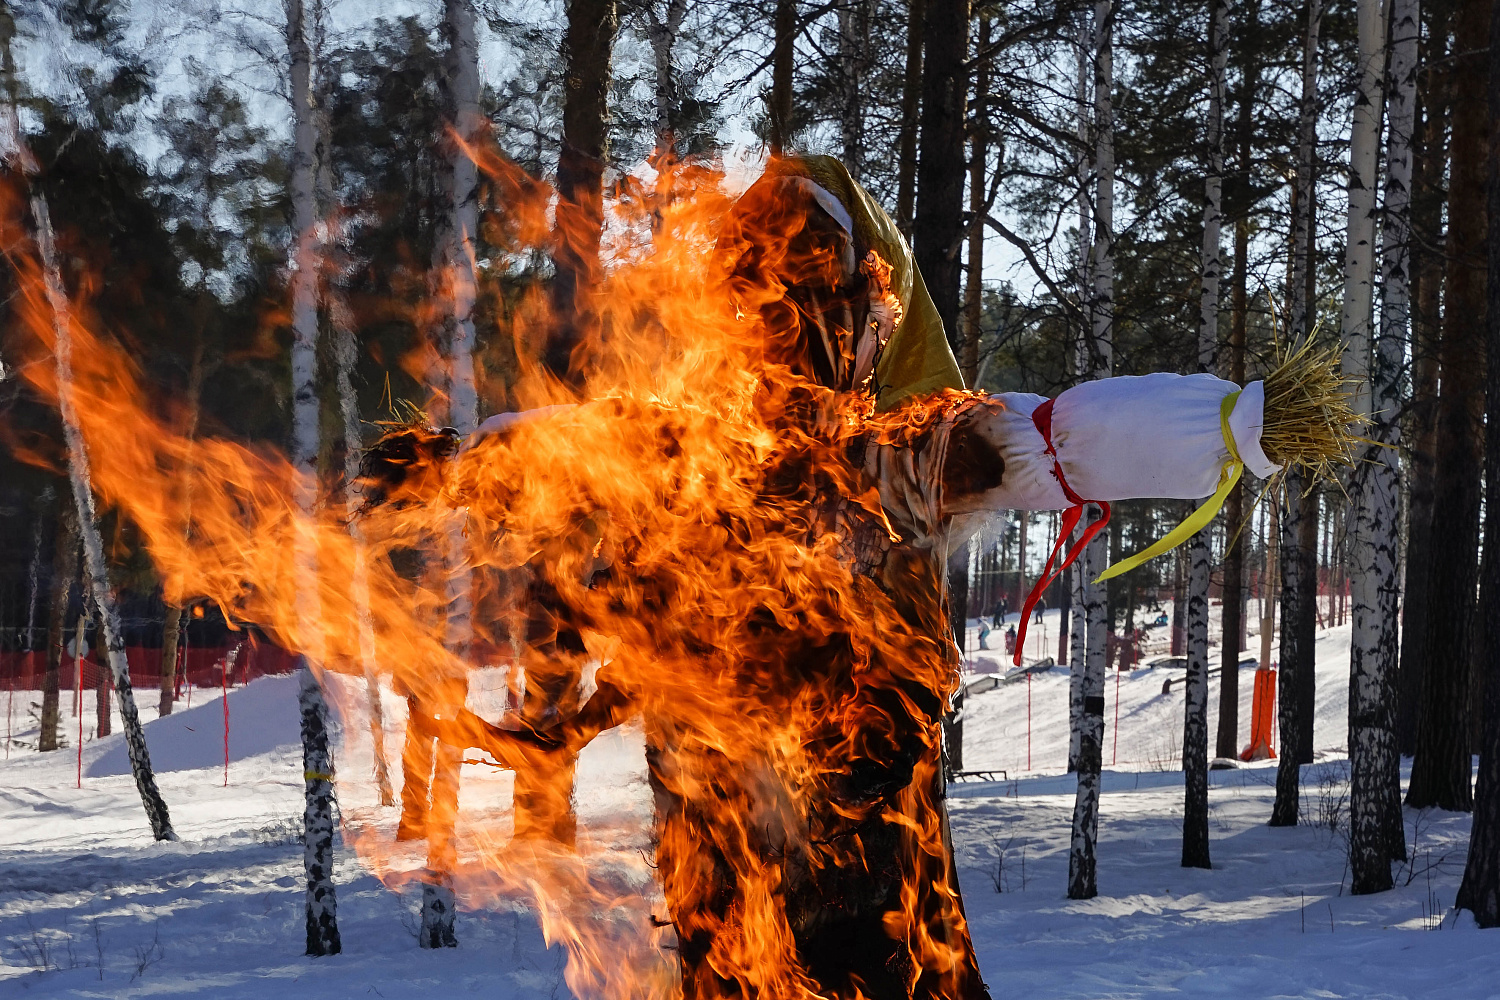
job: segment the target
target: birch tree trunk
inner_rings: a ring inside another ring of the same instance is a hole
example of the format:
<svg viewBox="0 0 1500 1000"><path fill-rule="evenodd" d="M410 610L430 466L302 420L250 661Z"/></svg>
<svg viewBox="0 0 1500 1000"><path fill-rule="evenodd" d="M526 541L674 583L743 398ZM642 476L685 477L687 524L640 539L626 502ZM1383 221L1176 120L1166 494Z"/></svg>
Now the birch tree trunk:
<svg viewBox="0 0 1500 1000"><path fill-rule="evenodd" d="M290 181L294 238L291 283L293 425L291 457L296 477L293 490L302 515L294 554L299 582L297 595L299 639L303 652L299 674L299 708L304 767L304 865L306 880L306 954L314 956L338 954L341 950L333 875L333 814L335 797L333 765L329 745L327 704L316 671L322 669L321 610L318 555L310 524L316 515L319 438L319 397L317 391L317 254L315 174L317 132L311 81L311 52L306 33L306 14L302 0L287 0L285 9L294 127L294 140Z"/></svg>
<svg viewBox="0 0 1500 1000"><path fill-rule="evenodd" d="M1094 45L1091 12L1085 7L1077 11L1076 74L1079 149L1078 178L1078 294L1081 322L1073 356L1074 374L1082 380L1091 370L1089 345L1092 335L1092 311L1094 295L1092 277L1093 202L1088 188L1093 174L1090 137L1093 117L1091 59ZM1069 741L1068 772L1077 772L1079 768L1084 717L1084 691L1089 634L1085 593L1086 567L1082 555L1073 568L1071 580L1073 617L1071 633L1069 688ZM1081 537L1081 524L1074 539Z"/></svg>
<svg viewBox="0 0 1500 1000"><path fill-rule="evenodd" d="M1470 910L1480 928L1500 927L1500 654L1493 638L1485 651L1484 725L1472 826L1464 875L1454 905ZM1486 347L1490 359L1486 379L1486 412L1492 414L1500 413L1500 364L1492 363L1500 357L1500 156L1491 151L1487 182L1488 230L1488 303ZM1500 561L1487 554L1483 561L1480 607L1489 637L1500 637ZM1487 420L1485 484L1487 497L1500 496L1500 421ZM1492 123L1500 120L1500 74L1492 66L1488 88L1489 113ZM1500 506L1492 502L1485 507L1485 539L1500 539ZM1500 2L1491 9L1490 50L1500 52Z"/></svg>
<svg viewBox="0 0 1500 1000"><path fill-rule="evenodd" d="M445 341L448 421L462 436L472 433L478 423L473 353L475 333L473 311L476 297L475 248L478 220L477 167L465 147L477 139L480 125L478 61L475 16L469 0L446 0L444 30L448 43L444 72L453 125L461 142L449 142L446 183L450 189L447 258L448 310ZM457 947L454 925L457 906L450 878L455 856L454 831L458 802L462 752L441 743L435 748L430 810L425 828L428 845L428 877L424 880L420 943L423 948ZM448 648L466 659L472 639L472 580L466 565L462 527L456 516L445 545ZM455 704L439 706L444 715L462 708L467 689L467 676L448 677L442 688Z"/></svg>
<svg viewBox="0 0 1500 1000"><path fill-rule="evenodd" d="M1356 396L1356 403L1368 403L1360 414L1368 421L1365 437L1381 445L1367 447L1358 468L1354 539L1354 583L1350 695L1351 806L1351 883L1354 894L1382 891L1392 886L1389 862L1406 854L1400 802L1400 760L1395 731L1396 670L1398 665L1399 427L1400 385L1409 317L1410 205L1419 19L1418 0L1392 0L1388 103L1389 110L1382 260L1384 300L1379 331L1367 355L1368 397ZM1383 42L1380 3L1367 0L1360 8L1360 34L1362 54L1367 30L1375 43ZM1374 149L1367 155L1361 140L1357 170L1351 172L1351 230L1354 223L1353 181L1374 180ZM1370 130L1369 145L1378 146L1379 116L1356 104L1360 130ZM1382 44L1367 52L1368 71L1361 75L1361 89L1384 69ZM1370 324L1369 303L1361 289L1358 304L1367 331ZM1373 195L1359 199L1371 212L1368 235L1373 243Z"/></svg>
<svg viewBox="0 0 1500 1000"><path fill-rule="evenodd" d="M88 457L72 396L70 308L56 255L46 200L37 192L31 200L48 301L53 314L56 337L54 352L57 367L58 399L68 457L68 470L90 591L99 614L101 647L114 681L132 773L156 841L176 840L166 805L157 788L134 698L118 614L111 599L103 542L97 524Z"/></svg>
<svg viewBox="0 0 1500 1000"><path fill-rule="evenodd" d="M653 159L659 162L675 157L677 119L681 104L681 97L673 53L688 6L687 0L666 0L664 12L658 17L657 4L651 3L644 5L647 38L652 50L655 67L655 81L654 92L656 119L655 125L656 143Z"/></svg>
<svg viewBox="0 0 1500 1000"><path fill-rule="evenodd" d="M1068 898L1087 899L1097 895L1096 850L1104 732L1104 692L1108 614L1106 586L1093 580L1105 567L1108 557L1107 541L1097 534L1083 555L1083 602L1087 644L1083 670L1083 710L1080 729L1078 779L1069 857ZM1112 45L1114 14L1112 0L1098 0L1094 7L1094 89L1095 223L1092 258L1093 297L1088 376L1095 379L1108 377L1112 367L1113 285L1114 274L1112 233L1115 168L1112 99L1113 74Z"/></svg>
<svg viewBox="0 0 1500 1000"><path fill-rule="evenodd" d="M983 274L985 227L983 222L989 145L986 98L990 83L987 61L977 67L974 92L974 126L971 133L970 144L968 262L964 309L964 336L958 358L964 381L971 388L975 388L979 364L979 345L983 307ZM990 33L990 18L982 16L980 20L979 46L983 48L988 44ZM1023 517L1022 528L1022 593L1024 589L1025 521Z"/></svg>
<svg viewBox="0 0 1500 1000"><path fill-rule="evenodd" d="M840 74L843 88L840 127L844 163L855 182L861 180L864 155L864 110L866 96L862 89L868 68L870 41L871 0L853 0L840 7L837 14Z"/></svg>
<svg viewBox="0 0 1500 1000"><path fill-rule="evenodd" d="M1189 549L1189 591L1187 615L1187 667L1183 741L1184 793L1184 818L1181 866L1211 868L1208 826L1208 770L1207 715L1209 687L1208 647L1210 560L1208 537L1201 531L1193 536ZM1221 245L1224 128L1229 0L1211 0L1208 45L1210 70L1205 191L1198 333L1198 370L1212 375L1217 370L1219 301L1223 264Z"/></svg>

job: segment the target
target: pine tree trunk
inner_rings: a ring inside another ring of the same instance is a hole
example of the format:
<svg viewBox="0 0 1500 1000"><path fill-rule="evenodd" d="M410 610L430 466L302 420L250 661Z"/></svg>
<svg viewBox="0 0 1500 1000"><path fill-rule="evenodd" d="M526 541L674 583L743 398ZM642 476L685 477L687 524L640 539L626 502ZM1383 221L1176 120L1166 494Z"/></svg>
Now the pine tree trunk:
<svg viewBox="0 0 1500 1000"><path fill-rule="evenodd" d="M908 11L899 146L896 222L903 234L911 239L916 186L918 136L922 94L923 32L925 13L925 0L908 0Z"/></svg>
<svg viewBox="0 0 1500 1000"><path fill-rule="evenodd" d="M1182 867L1211 868L1208 826L1208 763L1207 746L1209 589L1211 565L1208 538L1201 531L1190 541L1186 642L1188 659L1183 734L1184 808ZM1210 70L1204 205L1197 346L1199 372L1216 373L1222 261L1221 239L1224 156L1224 120L1229 0L1214 0L1211 8L1208 50Z"/></svg>
<svg viewBox="0 0 1500 1000"><path fill-rule="evenodd" d="M963 196L967 158L965 154L969 0L934 0L927 5L926 44L923 78L920 148L913 240L914 257L951 344L957 345L959 337L961 271L959 253L963 236Z"/></svg>
<svg viewBox="0 0 1500 1000"><path fill-rule="evenodd" d="M772 86L768 110L770 151L773 156L786 156L790 149L793 107L795 44L797 33L797 14L795 0L776 0L774 11L772 65Z"/></svg>
<svg viewBox="0 0 1500 1000"><path fill-rule="evenodd" d="M46 667L43 680L38 752L58 750L59 742L60 673L67 613L71 602L72 585L77 576L79 541L76 514L70 506L59 508L55 545L56 549L52 567Z"/></svg>
<svg viewBox="0 0 1500 1000"><path fill-rule="evenodd" d="M1222 648L1219 707L1215 757L1236 757L1239 750L1239 665L1243 627L1243 607L1245 482L1241 480L1230 493L1223 508L1227 540L1222 573ZM1254 115L1260 73L1255 46L1248 43L1240 48L1241 89L1238 98L1238 119L1236 129L1237 170L1240 174L1235 207L1234 274L1232 289L1232 318L1229 345L1228 379L1242 385L1245 380L1245 348L1249 306L1248 293L1250 186ZM1253 0L1246 6L1245 37L1253 37L1258 28L1259 0Z"/></svg>
<svg viewBox="0 0 1500 1000"><path fill-rule="evenodd" d="M1097 833L1104 733L1104 686L1107 657L1108 606L1106 585L1093 581L1108 563L1107 542L1097 535L1084 552L1084 614L1088 636L1083 675L1083 712L1080 730L1078 779L1069 856L1068 898L1087 899L1097 895ZM1111 373L1114 312L1113 209L1115 172L1113 111L1112 107L1114 10L1112 0L1096 0L1094 7L1094 92L1095 225L1092 258L1093 296L1091 307L1093 330L1088 342L1090 378L1106 378ZM1098 513L1091 507L1090 518Z"/></svg>
<svg viewBox="0 0 1500 1000"><path fill-rule="evenodd" d="M315 175L316 163L316 128L311 87L311 53L306 34L306 18L302 0L286 0L286 28L294 121L294 142L290 180L296 262L291 281L293 427L291 456L296 478L294 492L304 526L298 533L294 556L298 573L298 644L304 652L299 673L299 706L304 768L304 848L306 931L306 954L318 957L341 952L333 877L334 780L327 728L327 706L316 671L322 668L321 605L318 583L319 563L310 524L316 515L317 489L316 473L320 430L317 378L317 264Z"/></svg>
<svg viewBox="0 0 1500 1000"><path fill-rule="evenodd" d="M1302 604L1306 594L1303 577L1306 568L1300 544L1304 533L1302 526L1315 502L1314 498L1304 496L1305 480L1300 470L1292 469L1286 473L1280 514L1281 554L1280 566L1282 626L1279 649L1278 723L1281 735L1281 753L1278 763L1275 798L1269 826L1295 826L1298 822L1300 791L1300 766L1306 753L1302 744L1301 709L1299 691L1302 675L1313 668L1311 650L1304 648L1302 623L1306 617Z"/></svg>
<svg viewBox="0 0 1500 1000"><path fill-rule="evenodd" d="M1397 736L1401 754L1414 753L1421 692L1423 646L1425 642L1429 561L1431 541L1436 439L1436 407L1439 384L1440 304L1444 265L1441 243L1447 152L1447 80L1446 63L1449 5L1428 5L1428 38L1419 44L1425 71L1419 75L1419 97L1423 113L1419 150L1415 163L1412 205L1414 310L1412 318L1412 396L1409 405L1411 438L1408 449L1407 478L1407 546L1399 676Z"/></svg>
<svg viewBox="0 0 1500 1000"><path fill-rule="evenodd" d="M1461 52L1454 60L1448 243L1443 338L1440 350L1441 388L1438 404L1433 524L1444 529L1432 532L1420 718L1407 804L1417 808L1435 806L1453 811L1467 811L1472 807L1470 733L1470 660L1478 566L1483 401L1483 333L1486 310L1485 236L1486 232L1485 187L1489 147L1486 50ZM1483 0L1465 0L1457 10L1455 38L1489 37L1489 5Z"/></svg>
<svg viewBox="0 0 1500 1000"><path fill-rule="evenodd" d="M102 738L111 734L111 715L109 705L109 674L101 673L95 689L96 697L96 738ZM79 632L80 640L84 634L84 629L80 628ZM80 621L81 626L84 620Z"/></svg>
<svg viewBox="0 0 1500 1000"><path fill-rule="evenodd" d="M600 277L599 253L603 222L603 175L608 144L608 90L611 77L611 60L618 20L615 0L568 0L562 52L564 61L562 146L557 167L557 200L554 260L556 271L551 288L554 329L542 357L549 371L574 387L581 386L590 362L590 345L598 336L598 314L592 299Z"/></svg>
<svg viewBox="0 0 1500 1000"><path fill-rule="evenodd" d="M1463 879L1455 900L1455 906L1470 910L1480 928L1500 927L1500 656L1494 644L1486 652L1484 671L1486 675L1483 738L1468 853ZM1491 151L1487 174L1488 310L1486 328L1486 350L1490 359L1500 359L1500 156ZM1500 560L1485 556L1479 606L1490 635L1500 637ZM1500 422L1491 419L1485 429L1485 489L1488 497L1500 497ZM1486 376L1486 411L1491 414L1500 413L1500 364L1490 364ZM1488 106L1491 123L1500 122L1500 72L1492 72L1487 86ZM1500 505L1489 503L1484 514L1485 539L1500 539ZM1500 52L1500 2L1491 7L1490 50Z"/></svg>
<svg viewBox="0 0 1500 1000"><path fill-rule="evenodd" d="M176 668L181 643L182 607L174 604L167 604L165 613L161 654L158 713L159 717L171 714L175 699Z"/></svg>

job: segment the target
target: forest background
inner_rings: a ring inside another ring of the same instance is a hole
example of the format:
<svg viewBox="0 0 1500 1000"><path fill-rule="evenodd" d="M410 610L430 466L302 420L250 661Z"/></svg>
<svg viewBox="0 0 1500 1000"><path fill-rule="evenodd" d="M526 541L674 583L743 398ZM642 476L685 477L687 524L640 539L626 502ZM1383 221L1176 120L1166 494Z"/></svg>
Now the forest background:
<svg viewBox="0 0 1500 1000"><path fill-rule="evenodd" d="M441 416L447 399L428 362L467 318L430 310L456 226L454 123L471 149L501 158L574 205L652 197L654 180L673 163L716 165L742 187L772 153L836 154L908 233L971 386L1051 395L1085 377L1208 369L1241 381L1265 374L1281 345L1306 338L1341 347L1380 397L1370 433L1392 477L1394 504L1375 529L1390 541L1390 601L1359 597L1373 542L1353 524L1360 477L1255 500L1263 483L1239 489L1201 545L1110 582L1105 615L1125 635L1148 594L1187 601L1194 551L1213 568L1204 585L1225 608L1220 657L1237 670L1249 597L1281 598L1282 732L1311 725L1311 642L1296 638L1320 610L1305 592L1320 588L1380 619L1365 630L1390 657L1369 717L1415 760L1409 802L1472 809L1472 759L1495 724L1486 628L1500 560L1481 561L1485 456L1491 133L1488 3L1167 2L952 4L935 0L744 3L731 0L412 5L403 9L331 3L165 8L119 0L11 0L0 7L5 99L35 164L4 168L46 196L70 281L96 276L92 300L183 428L286 449L292 440L294 331L290 312L299 240L296 174L311 164L321 262L318 468L329 492L339 489L347 461L407 399ZM85 615L58 415L6 367L0 377L0 652L58 649ZM577 263L517 240L508 183L482 171L473 180L473 409L481 416L515 407L520 359L508 317ZM212 609L169 608L132 524L104 511L111 584L131 644L174 649L189 627L208 645L225 626ZM1047 516L1002 521L979 537L953 572L961 619L986 611L1002 592L1017 605L1058 528ZM1142 501L1120 504L1107 539L1111 560L1159 538L1187 507ZM1235 754L1235 684L1223 684L1215 755ZM598 212L601 264L630 240ZM1393 216L1389 164L1405 157L1406 174ZM1061 582L1046 599L1071 608L1077 583ZM293 114L299 64L312 116Z"/></svg>

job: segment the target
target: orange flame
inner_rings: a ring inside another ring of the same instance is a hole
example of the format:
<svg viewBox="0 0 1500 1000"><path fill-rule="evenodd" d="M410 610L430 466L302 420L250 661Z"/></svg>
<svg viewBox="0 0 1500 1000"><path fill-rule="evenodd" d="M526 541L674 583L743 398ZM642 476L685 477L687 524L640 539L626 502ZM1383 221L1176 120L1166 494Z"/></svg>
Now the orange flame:
<svg viewBox="0 0 1500 1000"><path fill-rule="evenodd" d="M567 982L577 997L982 997L951 861L943 809L939 722L956 679L956 658L946 635L937 482L926 482L925 516L881 504L881 469L906 463L913 494L939 465L945 426L975 397L951 391L878 415L868 394L830 389L820 364L854 364L851 328L836 330L831 362L817 360L814 335L788 287L839 284L839 261L825 240L809 239L809 206L759 190L739 209L710 170L679 166L659 182L670 197L631 196L612 205L615 226L649 236L630 243L599 274L582 402L484 437L446 461L431 434L412 428L399 476L369 488L362 531L378 662L433 718L413 717L449 741L481 747L517 772L517 824L568 808L573 754L601 729L638 714L644 721L656 808L655 856L668 919L652 915L650 873L598 848L580 854L550 840L546 824L508 842L486 821L461 824L451 878L467 902L529 896L548 938L568 947ZM360 661L360 618L351 596L356 541L332 508L303 523L293 467L279 454L222 440L185 438L157 414L132 358L102 333L82 293L70 318L78 408L100 498L124 511L146 537L171 602L210 598L231 618L259 623L290 649L319 652L319 669L341 671ZM472 584L475 631L498 642L521 634L528 688L553 686L561 717L520 716L495 727L457 710L451 680L477 668L446 635L447 560L432 558L416 573L405 553L438 551L457 515L465 518L465 559L454 562ZM478 160L514 201L506 239L540 240L548 192L500 160ZM55 333L34 258L15 251L18 315L42 360ZM584 630L617 640L594 699L578 708L575 675L585 655L562 638ZM299 618L294 559L299 531L316 539L320 620ZM368 866L394 884L412 866L396 845L372 829L348 830ZM508 320L519 358L534 357L553 326L545 306L533 299ZM511 394L528 407L573 401L576 397L534 366ZM16 247L21 215L13 195L4 206L4 245ZM49 364L21 368L41 393L56 396ZM861 263L863 280L888 281L877 255ZM900 314L887 286L875 295Z"/></svg>

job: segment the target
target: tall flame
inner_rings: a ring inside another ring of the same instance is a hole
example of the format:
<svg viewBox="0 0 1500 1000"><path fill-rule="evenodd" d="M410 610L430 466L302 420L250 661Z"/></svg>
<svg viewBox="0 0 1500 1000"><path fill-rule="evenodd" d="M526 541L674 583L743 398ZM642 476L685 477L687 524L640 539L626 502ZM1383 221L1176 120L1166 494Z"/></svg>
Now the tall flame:
<svg viewBox="0 0 1500 1000"><path fill-rule="evenodd" d="M833 277L841 262L809 232L810 204L789 197L740 212L713 172L683 168L665 173L656 196L613 203L617 229L646 236L619 250L594 291L584 386L576 395L534 367L512 391L526 406L575 403L482 437L450 459L429 432L410 427L399 482L370 483L361 561L336 504L302 525L292 466L278 453L223 440L186 438L156 412L135 363L88 310L86 287L71 315L77 405L100 497L132 518L147 541L171 602L211 598L233 619L257 622L291 650L318 651L320 670L359 670L361 625L348 582L363 562L380 665L426 709L412 723L487 750L541 789L532 809L565 806L573 754L600 729L637 712L644 721L657 807L655 861L670 920L653 917L642 869L628 874L542 838L503 844L481 824L461 827L454 881L468 902L529 895L549 938L568 947L567 982L578 997L980 996L942 813L939 720L957 676L942 603L941 545L883 506L877 469L893 455L932 478L946 420L973 397L951 391L881 414L866 393L831 389L788 287ZM527 637L527 685L569 680L581 655L558 638L580 629L619 640L589 705L568 707L549 729L533 718L498 730L462 713L451 679L476 668L444 633L447 560L433 557L414 573L410 552L436 552L462 517L477 629L498 640L514 632ZM521 242L541 239L548 192L502 162L478 158L512 200L504 235ZM18 315L42 362L55 333L34 258L17 251ZM320 618L298 617L294 536L302 530L316 538ZM536 357L554 325L538 297L513 312L507 329L521 358ZM403 877L395 846L374 831L347 830L369 867L394 881ZM51 365L21 367L40 393L56 397ZM19 246L20 205L5 202L5 246ZM874 281L883 275L878 257L860 270ZM854 366L847 344L829 353Z"/></svg>

